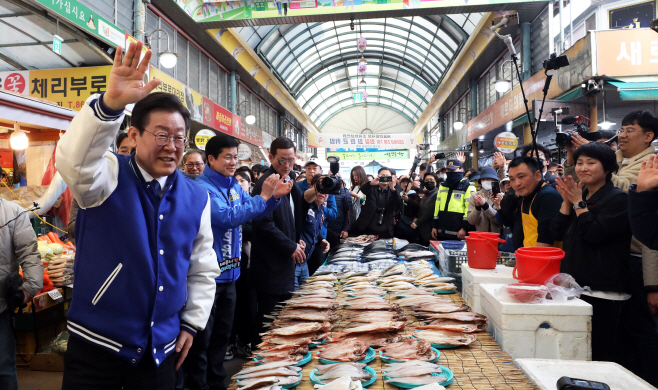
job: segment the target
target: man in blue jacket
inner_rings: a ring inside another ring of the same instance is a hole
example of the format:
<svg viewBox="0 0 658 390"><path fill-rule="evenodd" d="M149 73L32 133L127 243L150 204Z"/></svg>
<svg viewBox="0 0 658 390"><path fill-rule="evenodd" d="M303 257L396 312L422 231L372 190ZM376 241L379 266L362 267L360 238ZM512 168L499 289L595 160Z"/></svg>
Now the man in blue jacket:
<svg viewBox="0 0 658 390"><path fill-rule="evenodd" d="M297 182L296 184L301 191L302 195L303 195L312 188L311 184L315 175L322 174L323 169L321 165L322 161L316 157L311 157L305 164L303 168L306 177L306 181ZM326 201L326 205L324 208L324 220L321 226L321 233L322 239L327 239L327 225L328 221L337 217L337 207L334 195L328 195ZM319 247L315 247L310 256L306 260L308 267L309 274L312 275L322 264L326 256Z"/></svg>
<svg viewBox="0 0 658 390"><path fill-rule="evenodd" d="M211 207L211 218L214 241L213 246L218 258L221 275L215 279L217 283L213 308L205 330L199 334L190 353L190 360L186 366L189 381L188 385L191 390L200 389L225 390L224 381L226 374L223 364L233 323L236 300L235 281L240 277L240 265L242 246L242 225L249 220L261 218L270 213L279 206L281 197L289 193L293 183L284 183L278 174L270 175L264 182L260 195L252 197L245 192L234 176L239 161L237 149L240 144L231 136L215 136L208 141L205 151L207 155L209 169L205 170L196 181L210 193Z"/></svg>
<svg viewBox="0 0 658 390"><path fill-rule="evenodd" d="M63 389L144 389L169 390L175 388L175 371L182 364L197 332L205 328L213 303L215 279L220 272L213 246L209 195L201 186L185 177L177 168L181 162L190 124L189 112L175 95L151 91L161 82L156 79L144 84L143 77L149 66L151 51L147 51L140 63L142 42L130 45L122 61L123 48L118 47L105 94L91 96L73 120L58 144L56 159L57 169L80 205L76 225L75 293L67 315L70 337L64 360ZM123 121L125 107L135 102L129 135L137 145L135 154L123 156L108 151Z"/></svg>

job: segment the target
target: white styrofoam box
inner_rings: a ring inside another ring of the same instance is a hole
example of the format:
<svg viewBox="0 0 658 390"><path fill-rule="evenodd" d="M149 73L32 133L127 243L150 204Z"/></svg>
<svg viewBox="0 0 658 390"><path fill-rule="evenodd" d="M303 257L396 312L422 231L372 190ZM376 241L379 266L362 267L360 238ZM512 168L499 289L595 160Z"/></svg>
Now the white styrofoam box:
<svg viewBox="0 0 658 390"><path fill-rule="evenodd" d="M517 283L518 281L512 277L513 267L509 267L502 265L497 265L495 269L477 269L469 267L467 264L462 264L462 295L464 299L474 312L482 314L480 285L484 283L497 283L506 284Z"/></svg>
<svg viewBox="0 0 658 390"><path fill-rule="evenodd" d="M501 347L514 358L535 358L577 360L591 360L591 322L592 308L590 304L578 299L571 300L566 303L557 303L549 302L541 304L534 304L507 302L501 301L496 295L497 290L501 288L504 284L480 284L482 313L489 318L488 330Z"/></svg>
<svg viewBox="0 0 658 390"><path fill-rule="evenodd" d="M655 388L628 370L616 363L587 361L532 359L523 358L513 361L526 375L530 380L542 390L555 390L557 381L563 376L579 379L588 380L606 383L613 390L651 390Z"/></svg>

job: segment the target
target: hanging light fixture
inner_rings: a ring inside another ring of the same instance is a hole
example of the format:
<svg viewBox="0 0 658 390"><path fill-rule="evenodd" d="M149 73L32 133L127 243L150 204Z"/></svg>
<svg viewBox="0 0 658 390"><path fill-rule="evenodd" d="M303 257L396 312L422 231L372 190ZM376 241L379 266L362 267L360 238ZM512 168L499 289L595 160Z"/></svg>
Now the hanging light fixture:
<svg viewBox="0 0 658 390"><path fill-rule="evenodd" d="M366 86L365 78L363 76L362 79L359 84L364 85L362 86Z"/></svg>
<svg viewBox="0 0 658 390"><path fill-rule="evenodd" d="M512 83L510 80L504 79L500 79L502 80L497 80L495 83L495 87L496 91L500 93L504 93L508 92L511 88Z"/></svg>
<svg viewBox="0 0 658 390"><path fill-rule="evenodd" d="M145 42L150 49L152 36L156 33L160 32L164 32L167 38L167 46L166 50L158 53L159 63L165 68L170 69L176 66L178 54L173 52L169 50L169 35L167 31L163 29L157 29L145 36Z"/></svg>
<svg viewBox="0 0 658 390"><path fill-rule="evenodd" d="M367 65L367 61L364 57L363 55L362 55L359 61L359 64L362 65Z"/></svg>
<svg viewBox="0 0 658 390"><path fill-rule="evenodd" d="M16 121L14 124L14 130L10 137L10 144L13 150L23 150L27 148L29 143L27 136L25 132L21 130L19 125Z"/></svg>

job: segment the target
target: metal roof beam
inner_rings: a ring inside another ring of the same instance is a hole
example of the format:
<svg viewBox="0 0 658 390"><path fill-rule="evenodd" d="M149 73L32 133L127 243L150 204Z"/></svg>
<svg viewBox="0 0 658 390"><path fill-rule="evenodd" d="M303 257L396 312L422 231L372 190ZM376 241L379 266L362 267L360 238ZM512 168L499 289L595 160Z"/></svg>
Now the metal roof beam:
<svg viewBox="0 0 658 390"><path fill-rule="evenodd" d="M356 78L358 82L359 75L352 77L347 77L333 82L323 88L310 97L302 107L304 110L308 105L308 104L320 94L326 90L342 82L349 81L354 78ZM401 84L397 80L387 77L378 76L372 75L367 75L363 76L360 76L369 79L381 79L389 81L401 85L419 97L426 105L429 103L424 96L417 91ZM380 89L388 91L397 92L388 88L380 87L382 86L372 87L367 86L364 88L376 89ZM347 91L349 90L347 88L340 93ZM409 100L409 98L402 95L405 99ZM294 98L299 99L299 95Z"/></svg>
<svg viewBox="0 0 658 390"><path fill-rule="evenodd" d="M339 101L335 103L328 107L328 111L331 111L332 108L336 106L349 101L353 101L352 98L348 98ZM379 96L378 98L381 102L381 100L385 100L392 103L396 103L400 104L400 103L392 99L385 97L383 97ZM406 114L409 119L413 118L417 118L416 115L403 105L403 110L399 110L403 112L405 108L411 112L410 116ZM353 107L357 107L360 106L354 103L350 106ZM415 123L415 120L411 120L412 123ZM318 115L318 119L320 116L322 115ZM322 122L326 122L326 120ZM320 128L320 126L317 127Z"/></svg>
<svg viewBox="0 0 658 390"><path fill-rule="evenodd" d="M339 68L335 68L331 69L316 69L312 75L311 73L311 78L308 83L304 84L297 83L293 89L292 89L294 96L297 96L305 91L315 81L327 75L325 74L341 69ZM395 66L385 63L379 63L378 66L394 69L405 74L418 81L429 91L432 91L430 84L416 74L400 66L401 65ZM358 60L347 64L347 66L354 66L358 64ZM328 64L328 66L341 62L342 61L334 61ZM385 59L398 63L398 62L390 59L389 57ZM294 92L297 88L299 92Z"/></svg>
<svg viewBox="0 0 658 390"><path fill-rule="evenodd" d="M0 54L0 60L1 60L7 63L15 68L19 70L27 70L29 69L16 61L1 53Z"/></svg>
<svg viewBox="0 0 658 390"><path fill-rule="evenodd" d="M405 99L404 105L402 102L397 102L402 105L406 107L406 103L410 103L420 111L422 112L423 110L422 108L412 101L408 99L408 97L397 91L386 88L376 87L369 87L367 86L363 89L380 89L384 91L389 92L395 95L397 95ZM345 93L348 90L342 90L344 91L337 92L327 97L325 101L332 98L336 97L341 94ZM314 114L314 112L320 107L319 103L318 105L314 107L312 111L308 113L309 117ZM350 99L342 99L345 101ZM381 95L376 98L381 98ZM354 97L350 98L351 99Z"/></svg>
<svg viewBox="0 0 658 390"><path fill-rule="evenodd" d="M12 47L31 46L37 46L42 45L46 46L52 44L52 42L38 41L34 42L26 42L18 43L4 44L0 44L0 48ZM75 39L68 39L70 40L66 40L62 41L62 44L68 44L75 43L79 42Z"/></svg>
<svg viewBox="0 0 658 390"><path fill-rule="evenodd" d="M370 103L370 105L375 106L385 107L386 108L394 111L402 116L406 119L411 123L415 123L415 121L413 120L405 113L396 108L386 104L376 103ZM349 106L340 109L333 113L318 126L320 129L331 119L338 114L344 111L359 106ZM332 134L330 133L324 133L327 134Z"/></svg>

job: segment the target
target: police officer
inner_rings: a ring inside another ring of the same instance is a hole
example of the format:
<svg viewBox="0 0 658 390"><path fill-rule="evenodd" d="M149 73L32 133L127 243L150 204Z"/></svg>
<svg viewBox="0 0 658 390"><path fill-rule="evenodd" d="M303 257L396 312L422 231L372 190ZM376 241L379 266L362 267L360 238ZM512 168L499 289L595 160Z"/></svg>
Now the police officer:
<svg viewBox="0 0 658 390"><path fill-rule="evenodd" d="M446 180L440 185L435 205L432 234L432 238L440 240L462 240L466 235L469 225L467 217L469 199L476 192L476 188L464 176L462 162L457 159L448 159L446 165Z"/></svg>

